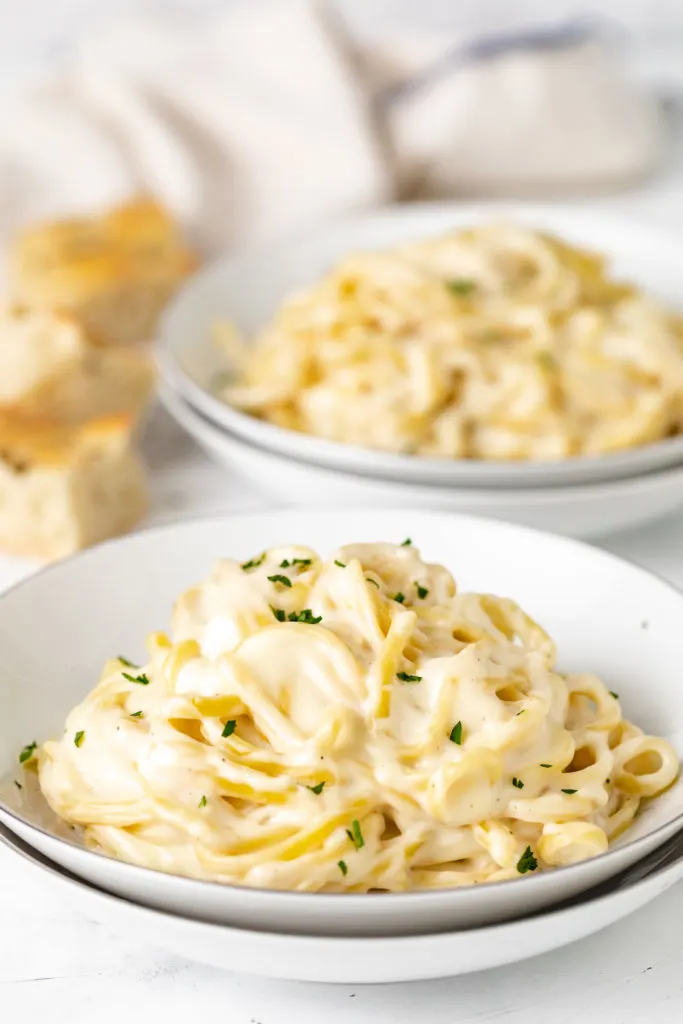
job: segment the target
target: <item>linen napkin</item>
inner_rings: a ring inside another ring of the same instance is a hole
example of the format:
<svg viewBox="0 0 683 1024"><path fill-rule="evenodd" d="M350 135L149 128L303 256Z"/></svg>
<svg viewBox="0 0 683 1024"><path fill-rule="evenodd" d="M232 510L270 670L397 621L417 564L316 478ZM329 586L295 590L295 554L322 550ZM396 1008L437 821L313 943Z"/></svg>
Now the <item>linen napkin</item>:
<svg viewBox="0 0 683 1024"><path fill-rule="evenodd" d="M220 9L130 15L77 40L61 64L5 109L0 124L0 247L18 225L43 217L81 212L121 200L137 192L152 192L178 216L198 250L208 257L229 247L255 243L342 211L414 195L508 194L518 190L579 189L587 185L616 185L654 166L662 131L656 105L630 85L604 44L590 32L555 28L476 40L404 29L390 22L375 38L354 39L325 0L234 0Z"/></svg>

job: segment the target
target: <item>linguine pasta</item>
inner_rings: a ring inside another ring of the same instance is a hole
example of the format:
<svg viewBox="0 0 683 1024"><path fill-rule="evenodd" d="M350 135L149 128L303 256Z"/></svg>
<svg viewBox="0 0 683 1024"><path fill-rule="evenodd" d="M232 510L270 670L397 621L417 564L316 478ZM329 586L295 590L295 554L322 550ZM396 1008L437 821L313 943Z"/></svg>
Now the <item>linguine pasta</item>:
<svg viewBox="0 0 683 1024"><path fill-rule="evenodd" d="M680 431L683 420L683 327L679 319L633 288L610 279L605 259L540 233L509 224L493 224L377 252L350 255L318 283L288 298L250 346L242 346L229 327L219 325L217 336L237 359L237 373L220 395L228 403L276 425L339 442L425 456L507 460L559 459L586 454L606 453L650 443Z"/></svg>
<svg viewBox="0 0 683 1024"><path fill-rule="evenodd" d="M554 642L513 601L482 594L459 594L447 569L423 562L413 545L351 544L325 562L305 546L273 549L243 564L221 560L207 581L182 595L173 614L173 639L158 633L148 639L149 662L139 668L118 657L108 663L97 686L68 716L63 737L25 755L37 759L41 790L56 813L84 831L87 845L133 863L203 879L299 891L397 891L459 886L511 878L598 855L632 821L642 799L656 796L675 779L679 767L672 747L624 720L618 698L593 675L561 675L554 667Z"/></svg>

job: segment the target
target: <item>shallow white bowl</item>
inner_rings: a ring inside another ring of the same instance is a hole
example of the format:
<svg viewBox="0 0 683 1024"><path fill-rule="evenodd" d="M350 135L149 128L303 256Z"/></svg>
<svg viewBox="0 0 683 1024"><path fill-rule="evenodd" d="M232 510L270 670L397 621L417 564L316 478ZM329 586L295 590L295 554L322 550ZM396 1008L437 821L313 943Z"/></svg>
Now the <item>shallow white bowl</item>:
<svg viewBox="0 0 683 1024"><path fill-rule="evenodd" d="M269 451L217 426L197 412L175 392L162 383L159 397L171 414L217 462L245 478L262 493L285 503L308 501L338 507L342 504L405 505L494 517L570 536L588 538L634 527L666 515L683 506L683 464L635 477L572 486L510 489L433 486L375 480L349 472L324 468Z"/></svg>
<svg viewBox="0 0 683 1024"><path fill-rule="evenodd" d="M601 481L654 470L683 461L683 437L611 455L583 457L557 462L521 463L433 459L395 454L335 443L274 426L230 407L213 394L217 375L226 372L225 358L211 339L211 325L220 319L230 319L249 337L268 321L279 304L292 290L316 281L342 257L353 250L388 246L473 224L504 218L552 232L578 244L612 256L614 273L632 280L675 308L679 304L683 283L683 240L678 234L577 206L540 206L517 203L475 205L446 203L404 205L367 213L319 227L309 233L255 252L229 256L203 269L187 282L165 312L159 332L159 363L163 378L206 416L239 437L278 453L336 468L406 482L479 487L532 487Z"/></svg>
<svg viewBox="0 0 683 1024"><path fill-rule="evenodd" d="M648 731L668 737L683 754L683 703L680 699L680 666L683 662L683 596L665 582L607 553L568 540L493 521L401 509L379 510L293 510L202 519L154 529L104 544L44 570L0 596L0 820L37 849L72 872L112 892L167 911L235 925L294 933L338 935L414 934L497 922L538 910L597 885L648 854L683 825L683 785L680 781L658 800L650 804L608 853L577 865L496 884L461 889L376 896L278 892L207 883L140 868L86 850L74 839L60 838L41 804L31 805L11 781L18 775L17 754L27 742L61 734L66 713L90 690L107 656L121 652L136 660L147 632L167 626L173 598L205 577L218 557L230 555L244 559L269 546L302 541L325 553L349 541L412 538L428 560L441 561L453 570L461 588L514 596L529 613L543 623L558 642L562 670L594 670L620 695L625 714Z"/></svg>
<svg viewBox="0 0 683 1024"><path fill-rule="evenodd" d="M154 911L103 892L60 869L0 825L0 845L31 864L36 869L36 882L62 889L66 903L108 927L167 949L179 956L229 970L292 980L350 984L401 982L461 975L533 957L588 936L639 909L683 878L682 842L679 834L648 858L570 904L507 924L431 935L394 938L339 938L296 936L234 928L182 918Z"/></svg>

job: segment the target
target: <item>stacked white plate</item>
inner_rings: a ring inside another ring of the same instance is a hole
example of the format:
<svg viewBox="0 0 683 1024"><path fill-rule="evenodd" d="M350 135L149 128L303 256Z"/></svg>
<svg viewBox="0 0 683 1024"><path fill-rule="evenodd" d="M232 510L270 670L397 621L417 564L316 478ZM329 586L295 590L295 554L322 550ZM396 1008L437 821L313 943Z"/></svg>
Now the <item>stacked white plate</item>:
<svg viewBox="0 0 683 1024"><path fill-rule="evenodd" d="M148 632L167 627L173 600L181 591L205 578L216 559L230 555L242 560L265 548L301 540L324 554L353 540L401 539L408 533L427 559L447 564L463 589L512 595L557 639L561 670L593 670L618 691L626 715L649 732L665 736L683 756L683 709L678 668L683 661L683 597L665 582L609 554L569 540L494 521L393 508L376 510L295 510L193 521L152 530L105 544L41 572L0 597L0 840L93 916L188 957L216 965L273 976L331 982L373 982L427 978L468 972L528 957L585 936L639 908L683 876L683 783L679 781L639 815L634 824L605 854L582 863L505 882L462 889L379 895L272 892L183 878L127 864L85 849L76 835L59 824L26 782L16 756L26 743L60 734L68 711L92 688L107 657L122 650L135 659Z"/></svg>
<svg viewBox="0 0 683 1024"><path fill-rule="evenodd" d="M171 413L211 456L277 499L379 504L405 504L491 516L578 536L590 536L628 527L668 514L683 504L683 438L674 438L634 450L603 456L583 457L557 462L515 463L433 459L389 453L335 443L274 426L238 411L216 397L217 383L226 376L225 358L212 339L212 324L230 319L247 338L268 321L280 302L295 289L315 281L348 252L399 243L498 218L550 231L579 245L608 254L615 274L631 280L675 308L683 288L683 242L675 234L577 207L545 207L516 204L479 206L430 204L397 207L356 217L264 250L223 258L191 279L171 305L162 324L158 345L162 399Z"/></svg>

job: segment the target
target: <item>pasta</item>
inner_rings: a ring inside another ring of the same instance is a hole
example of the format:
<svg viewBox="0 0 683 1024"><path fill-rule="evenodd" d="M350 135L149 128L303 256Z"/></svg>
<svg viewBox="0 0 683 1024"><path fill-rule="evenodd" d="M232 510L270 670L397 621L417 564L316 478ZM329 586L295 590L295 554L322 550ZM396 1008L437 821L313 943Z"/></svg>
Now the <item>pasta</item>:
<svg viewBox="0 0 683 1024"><path fill-rule="evenodd" d="M611 280L605 259L538 232L516 226L496 223L382 251L351 255L318 283L288 299L251 345L243 346L231 328L217 326L217 337L236 358L235 372L218 393L226 402L276 425L339 442L423 456L507 460L550 460L615 451L653 442L679 432L683 421L683 326L681 320L629 286Z"/></svg>
<svg viewBox="0 0 683 1024"><path fill-rule="evenodd" d="M325 563L308 547L277 547L245 563L221 560L205 583L186 592L174 607L172 640L160 632L148 638L149 664L138 667L119 657L108 662L96 687L68 716L63 737L22 755L27 764L37 763L41 791L57 815L83 831L87 845L127 861L174 873L249 886L304 891L386 892L459 886L513 878L598 855L632 821L642 799L656 796L676 778L679 763L670 745L623 720L619 701L596 676L557 673L553 640L511 600L459 591L446 568L424 562L412 544L350 544Z"/></svg>

